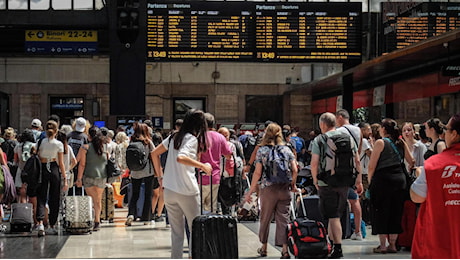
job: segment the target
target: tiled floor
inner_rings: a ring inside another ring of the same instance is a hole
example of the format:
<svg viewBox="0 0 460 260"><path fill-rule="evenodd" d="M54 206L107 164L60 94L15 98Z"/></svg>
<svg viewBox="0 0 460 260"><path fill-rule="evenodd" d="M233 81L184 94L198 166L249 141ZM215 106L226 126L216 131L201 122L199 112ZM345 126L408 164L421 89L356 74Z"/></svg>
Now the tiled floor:
<svg viewBox="0 0 460 260"><path fill-rule="evenodd" d="M124 223L127 209L117 209L115 223L103 223L100 231L94 232L90 235L69 235L61 233L56 236L46 236L42 238L37 238L36 233L19 235L5 234L0 236L0 258L121 258L170 258L170 231L165 226L165 222L159 222L154 225L145 225L141 222L134 222L132 227L125 227ZM395 258L399 259L410 258L410 253L402 251L395 254L373 254L371 249L378 244L376 236L371 236L362 241L345 240L343 244L344 256L349 259L356 258ZM257 234L258 222L238 223L239 258L257 258L256 250L260 245ZM280 249L273 246L274 226L272 226L267 258L275 259L280 257ZM188 258L187 241L184 245L184 258Z"/></svg>

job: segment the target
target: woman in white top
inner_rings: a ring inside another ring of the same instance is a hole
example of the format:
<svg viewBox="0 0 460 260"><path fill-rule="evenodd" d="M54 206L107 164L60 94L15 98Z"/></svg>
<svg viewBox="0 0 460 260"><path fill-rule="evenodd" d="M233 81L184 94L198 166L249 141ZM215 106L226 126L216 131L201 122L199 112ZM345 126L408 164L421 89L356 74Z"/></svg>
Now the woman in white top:
<svg viewBox="0 0 460 260"><path fill-rule="evenodd" d="M184 215L187 220L189 230L192 230L192 222L194 218L200 214L200 194L198 184L195 175L195 168L199 168L209 176L212 169L209 164L204 164L199 161L199 153L207 150L206 139L205 135L207 127L204 114L201 110L189 110L185 116L183 124L178 132L176 132L164 140L161 144L157 146L153 152L153 159L155 170L158 174L160 185L164 187L164 193L165 203L171 227L171 233L172 247L171 258L175 259L183 257L184 228ZM163 173L160 161L160 155L168 150L168 154L165 169L164 179L162 179ZM189 255L191 255L191 248L189 248Z"/></svg>
<svg viewBox="0 0 460 260"><path fill-rule="evenodd" d="M54 121L51 120L46 123L46 138L42 139L38 152L42 165L42 182L37 191L38 195L37 220L39 221L38 232L38 236L44 236L45 232L43 222L45 215L45 206L48 200L49 210L49 221L50 227L47 231L48 234L57 234L55 227L58 218L60 201L61 189L61 178L64 179L64 185L62 188L64 191L68 188L64 163L64 148L63 143L57 140L56 137L58 130L58 124Z"/></svg>

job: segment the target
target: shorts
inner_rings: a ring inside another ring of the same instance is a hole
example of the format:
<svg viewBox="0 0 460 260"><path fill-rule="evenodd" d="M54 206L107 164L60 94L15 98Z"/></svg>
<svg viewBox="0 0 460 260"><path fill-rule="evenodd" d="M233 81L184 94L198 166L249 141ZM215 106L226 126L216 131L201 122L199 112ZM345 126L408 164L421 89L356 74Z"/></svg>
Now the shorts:
<svg viewBox="0 0 460 260"><path fill-rule="evenodd" d="M37 197L38 195L38 191L40 187L40 184L34 183L28 183L26 187L26 195L29 197Z"/></svg>
<svg viewBox="0 0 460 260"><path fill-rule="evenodd" d="M319 189L320 205L320 209L322 214L326 219L335 218L340 218L346 207L348 202L347 201L348 187L337 187L321 186Z"/></svg>
<svg viewBox="0 0 460 260"><path fill-rule="evenodd" d="M97 178L87 177L83 176L83 185L86 189L87 188L91 187L96 186L103 189L106 187L106 178Z"/></svg>
<svg viewBox="0 0 460 260"><path fill-rule="evenodd" d="M358 194L356 193L354 189L350 187L348 190L348 196L347 196L349 200L358 200L359 198Z"/></svg>
<svg viewBox="0 0 460 260"><path fill-rule="evenodd" d="M157 177L154 177L153 180L153 190L154 190L160 187L160 185Z"/></svg>

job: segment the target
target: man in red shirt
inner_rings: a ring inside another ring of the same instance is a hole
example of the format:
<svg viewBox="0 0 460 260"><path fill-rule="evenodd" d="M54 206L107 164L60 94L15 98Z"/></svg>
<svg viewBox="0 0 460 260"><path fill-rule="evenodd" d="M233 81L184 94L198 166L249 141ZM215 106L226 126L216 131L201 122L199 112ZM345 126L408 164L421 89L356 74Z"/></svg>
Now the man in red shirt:
<svg viewBox="0 0 460 260"><path fill-rule="evenodd" d="M411 198L416 203L422 203L416 224L412 249L412 258L428 258L435 259L460 258L460 145L460 113L451 117L446 127L445 138L446 144L448 148L441 153L433 156L426 160L420 175L411 187Z"/></svg>

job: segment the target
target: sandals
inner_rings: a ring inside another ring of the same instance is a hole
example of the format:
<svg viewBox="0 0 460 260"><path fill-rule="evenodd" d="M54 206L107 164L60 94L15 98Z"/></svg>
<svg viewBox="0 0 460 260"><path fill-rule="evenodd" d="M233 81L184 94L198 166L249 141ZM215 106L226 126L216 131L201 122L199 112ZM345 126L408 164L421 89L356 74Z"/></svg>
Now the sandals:
<svg viewBox="0 0 460 260"><path fill-rule="evenodd" d="M291 258L289 253L287 250L286 252L282 252L281 255L280 259L290 259Z"/></svg>
<svg viewBox="0 0 460 260"><path fill-rule="evenodd" d="M387 250L387 253L397 253L397 250L395 250L387 248L386 252Z"/></svg>
<svg viewBox="0 0 460 260"><path fill-rule="evenodd" d="M381 249L381 247L379 246L375 248L373 248L373 253L377 253L378 255L378 253L382 254L386 254L387 253L387 249Z"/></svg>
<svg viewBox="0 0 460 260"><path fill-rule="evenodd" d="M267 250L262 250L262 247L257 249L257 253L262 257L266 257L267 255Z"/></svg>

